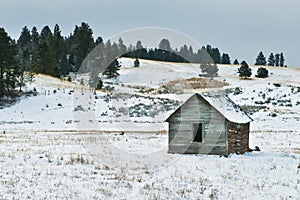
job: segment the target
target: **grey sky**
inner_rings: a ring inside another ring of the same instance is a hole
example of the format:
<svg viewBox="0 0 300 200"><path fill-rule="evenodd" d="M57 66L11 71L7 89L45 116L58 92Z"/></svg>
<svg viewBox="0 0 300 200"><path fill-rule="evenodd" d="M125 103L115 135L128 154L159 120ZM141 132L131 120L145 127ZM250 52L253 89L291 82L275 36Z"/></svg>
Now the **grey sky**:
<svg viewBox="0 0 300 200"><path fill-rule="evenodd" d="M48 25L53 28L54 24L58 23L63 31L64 36L71 33L75 25L79 25L83 21L88 22L94 31L95 37L100 36L106 39L113 35L133 28L150 27L159 27L171 29L181 32L189 36L202 45L209 44L218 47L221 51L229 53L232 59L237 58L240 60L244 59L252 65L260 49L264 52L265 56L268 56L270 52L284 52L288 65L300 67L300 57L298 50L300 43L300 25L299 21L300 17L300 0L192 0L188 1L176 0L153 0L149 1L135 0L118 1L116 0L105 1L99 0L87 0L83 1L75 0L13 0L6 1L2 0L0 4L0 27L4 27L13 38L18 38L21 30L23 26L27 25L30 29L35 25L40 31L43 26Z"/></svg>

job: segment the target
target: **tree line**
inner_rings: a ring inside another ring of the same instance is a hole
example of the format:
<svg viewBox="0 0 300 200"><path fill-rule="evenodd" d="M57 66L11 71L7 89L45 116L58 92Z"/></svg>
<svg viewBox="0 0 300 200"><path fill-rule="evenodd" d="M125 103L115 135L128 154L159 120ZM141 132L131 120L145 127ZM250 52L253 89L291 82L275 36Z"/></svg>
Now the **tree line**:
<svg viewBox="0 0 300 200"><path fill-rule="evenodd" d="M178 49L177 48L173 49L168 39L163 39L158 43L158 48L154 48L147 49L142 45L141 41L137 41L136 46L129 46L128 52L124 55L125 57L138 58L153 60L165 61L172 62L183 62L204 63L228 64L231 64L230 58L229 54L225 53L221 53L218 48L214 48L210 45L203 46L199 50L194 51L192 46L184 45Z"/></svg>
<svg viewBox="0 0 300 200"><path fill-rule="evenodd" d="M256 59L255 65L264 65L273 66L288 67L285 64L285 58L283 53L279 53L273 54L275 53L270 53L270 54L268 58L268 61L261 50L258 55Z"/></svg>
<svg viewBox="0 0 300 200"><path fill-rule="evenodd" d="M95 73L90 74L94 77L90 84L94 86L98 85L98 80L97 75L100 70L88 68L90 64L99 68L108 67L103 73L111 77L118 75L117 71L120 66L116 58L121 55L127 57L176 62L187 62L217 64L231 64L231 59L228 53L221 53L219 49L209 45L203 46L199 49L194 50L192 46L184 45L178 49L173 49L168 39L163 39L158 43L158 48L150 49L145 48L141 41L137 41L135 45L126 46L121 38L116 42L111 42L110 40L104 41L102 37L94 38L92 29L87 23L83 22L78 26L75 26L74 31L67 36L63 36L60 28L57 23L52 30L49 26L44 26L40 33L35 26L30 29L26 26L23 27L19 37L17 40L12 39L5 30L4 28L0 28L0 98L12 92L18 87L20 92L26 81L32 81L35 73L42 73L57 77L67 75L71 72L78 72L79 69L86 68ZM269 56L268 63L266 63L266 59L261 51L256 61L256 64L265 65L280 66L284 66L284 60L283 53ZM89 54L93 54L91 59L85 59ZM236 58L233 64L238 64Z"/></svg>

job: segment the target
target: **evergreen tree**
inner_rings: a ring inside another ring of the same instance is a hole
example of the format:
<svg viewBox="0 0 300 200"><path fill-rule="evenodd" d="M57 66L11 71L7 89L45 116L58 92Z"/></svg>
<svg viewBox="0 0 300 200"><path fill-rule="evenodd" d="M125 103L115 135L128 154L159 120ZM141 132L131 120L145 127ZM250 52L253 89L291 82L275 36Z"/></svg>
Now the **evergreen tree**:
<svg viewBox="0 0 300 200"><path fill-rule="evenodd" d="M34 54L35 51L38 45L40 37L36 27L34 26L31 31L32 45L32 53Z"/></svg>
<svg viewBox="0 0 300 200"><path fill-rule="evenodd" d="M98 37L95 42L95 44L96 46L103 43L103 38L102 37Z"/></svg>
<svg viewBox="0 0 300 200"><path fill-rule="evenodd" d="M235 59L233 63L235 65L239 65L239 63L237 59Z"/></svg>
<svg viewBox="0 0 300 200"><path fill-rule="evenodd" d="M218 48L212 48L211 51L210 55L214 62L217 63L221 63L221 57L220 52Z"/></svg>
<svg viewBox="0 0 300 200"><path fill-rule="evenodd" d="M284 66L285 59L283 53L280 53L279 64L281 67L285 67Z"/></svg>
<svg viewBox="0 0 300 200"><path fill-rule="evenodd" d="M158 47L158 48L162 50L169 51L169 52L173 50L172 49L170 43L168 39L162 39L159 44Z"/></svg>
<svg viewBox="0 0 300 200"><path fill-rule="evenodd" d="M29 30L26 25L22 30L21 34L17 42L18 48L18 61L20 65L20 69L21 71L20 75L21 75L19 80L20 80L18 85L20 91L22 90L22 86L24 86L25 82L25 78L23 75L25 70L30 72L29 73L33 72L32 71L31 66L32 50L32 46L31 35Z"/></svg>
<svg viewBox="0 0 300 200"><path fill-rule="evenodd" d="M203 74L204 72L204 74L212 79L218 75L218 69L217 65L213 64L201 64L200 67Z"/></svg>
<svg viewBox="0 0 300 200"><path fill-rule="evenodd" d="M52 48L51 47L46 40L42 40L39 44L36 51L34 59L34 67L36 71L36 72L50 75L54 76L59 77L59 71L57 66L56 63L55 55Z"/></svg>
<svg viewBox="0 0 300 200"><path fill-rule="evenodd" d="M88 54L95 46L93 36L93 32L89 25L87 23L83 22L82 22L80 27L76 26L73 34L70 38L71 42L71 54L73 54L74 64L75 65L73 70L77 72L82 63Z"/></svg>
<svg viewBox="0 0 300 200"><path fill-rule="evenodd" d="M266 65L267 64L266 59L266 58L263 53L262 51L260 52L259 53L256 59L255 65Z"/></svg>
<svg viewBox="0 0 300 200"><path fill-rule="evenodd" d="M211 53L212 49L211 45L207 45L206 48L207 53L210 55L211 55L212 51Z"/></svg>
<svg viewBox="0 0 300 200"><path fill-rule="evenodd" d="M221 63L224 64L231 64L230 58L228 54L223 53L221 59Z"/></svg>
<svg viewBox="0 0 300 200"><path fill-rule="evenodd" d="M69 72L70 67L67 61L67 54L65 42L63 37L62 37L60 28L58 24L56 24L54 28L53 39L53 50L55 58L56 63L56 67L58 68L60 76L61 75L67 75Z"/></svg>
<svg viewBox="0 0 300 200"><path fill-rule="evenodd" d="M49 45L52 41L52 39L53 35L51 29L50 30L49 26L45 26L41 31L40 36L40 40L47 41Z"/></svg>
<svg viewBox="0 0 300 200"><path fill-rule="evenodd" d="M114 42L111 47L111 56L114 58L120 55L119 53L119 49L117 44L115 43L117 42Z"/></svg>
<svg viewBox="0 0 300 200"><path fill-rule="evenodd" d="M262 67L258 68L256 77L263 78L269 77L268 76L268 70L265 68Z"/></svg>
<svg viewBox="0 0 300 200"><path fill-rule="evenodd" d="M123 41L121 37L120 37L118 41L119 55L118 56L125 54L127 50L127 47L125 46Z"/></svg>
<svg viewBox="0 0 300 200"><path fill-rule="evenodd" d="M17 54L17 47L15 43L8 35L4 28L0 28L0 98L1 98L5 95L9 95L11 91L15 88L16 84L18 84L18 79L20 75L21 72L18 67L16 58Z"/></svg>
<svg viewBox="0 0 300 200"><path fill-rule="evenodd" d="M240 77L242 78L246 78L251 76L252 74L251 69L245 61L242 61L241 66L242 67L238 68L238 72Z"/></svg>
<svg viewBox="0 0 300 200"><path fill-rule="evenodd" d="M146 58L147 51L143 46L140 40L138 40L135 47L136 55L137 58Z"/></svg>
<svg viewBox="0 0 300 200"><path fill-rule="evenodd" d="M143 49L144 48L140 40L138 40L135 47L136 50L141 49Z"/></svg>
<svg viewBox="0 0 300 200"><path fill-rule="evenodd" d="M188 57L189 61L188 59L189 62L194 62L194 58L193 60L194 56L194 54L192 46L189 46L188 53Z"/></svg>
<svg viewBox="0 0 300 200"><path fill-rule="evenodd" d="M280 54L275 54L275 66L279 66L280 60Z"/></svg>
<svg viewBox="0 0 300 200"><path fill-rule="evenodd" d="M272 52L269 56L268 61L268 66L274 66L275 64L275 58L273 53Z"/></svg>
<svg viewBox="0 0 300 200"><path fill-rule="evenodd" d="M209 63L213 63L213 61L210 56L206 51L205 47L202 47L202 48L198 50L196 57L195 62L200 63L206 64Z"/></svg>
<svg viewBox="0 0 300 200"><path fill-rule="evenodd" d="M121 67L117 59L115 59L105 70L103 73L103 75L105 75L109 78L116 77L120 74L117 72L120 68Z"/></svg>
<svg viewBox="0 0 300 200"><path fill-rule="evenodd" d="M187 45L183 45L180 49L179 55L186 60L190 59L189 58L189 53Z"/></svg>

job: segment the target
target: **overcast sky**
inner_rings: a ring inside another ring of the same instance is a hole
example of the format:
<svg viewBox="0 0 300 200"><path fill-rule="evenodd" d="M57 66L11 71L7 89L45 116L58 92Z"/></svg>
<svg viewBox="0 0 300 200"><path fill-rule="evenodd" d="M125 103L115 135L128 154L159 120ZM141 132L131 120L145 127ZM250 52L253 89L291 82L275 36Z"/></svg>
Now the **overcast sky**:
<svg viewBox="0 0 300 200"><path fill-rule="evenodd" d="M244 58L249 64L253 64L258 53L262 50L267 58L271 51L275 53L284 52L288 66L300 66L300 54L298 50L300 47L300 0L189 0L185 1L179 0L153 0L149 1L137 0L110 0L108 1L96 0L9 0L1 0L0 7L0 27L4 27L13 38L17 39L23 26L27 25L31 29L34 25L40 31L46 24L53 28L55 23L59 24L65 36L73 31L76 24L79 25L83 21L87 22L94 31L94 37L101 36L105 39L121 32L136 28L149 27L158 27L170 29L178 31L192 38L202 45L210 44L219 48L222 52L226 52L230 54L232 61L236 58L240 61Z"/></svg>

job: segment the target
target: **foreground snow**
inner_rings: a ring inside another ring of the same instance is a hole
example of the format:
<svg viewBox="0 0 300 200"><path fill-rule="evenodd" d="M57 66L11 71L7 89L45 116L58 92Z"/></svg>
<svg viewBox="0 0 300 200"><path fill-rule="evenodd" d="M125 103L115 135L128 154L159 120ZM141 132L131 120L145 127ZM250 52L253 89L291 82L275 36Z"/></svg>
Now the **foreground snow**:
<svg viewBox="0 0 300 200"><path fill-rule="evenodd" d="M290 153L294 150L286 143L280 145L281 149L273 148L278 146L284 138L300 145L299 132L284 133L258 133L251 135L251 143L260 141L262 152L254 152L243 155L233 155L228 158L216 156L192 155L175 155L166 153L167 143L167 136L159 134L137 134L104 133L100 134L63 132L18 132L14 131L0 134L1 147L0 152L0 172L1 182L0 193L1 199L129 199L298 199L300 191L300 171L297 167L300 159L300 155ZM131 157L130 164L126 163ZM95 143L99 148L94 148Z"/></svg>

